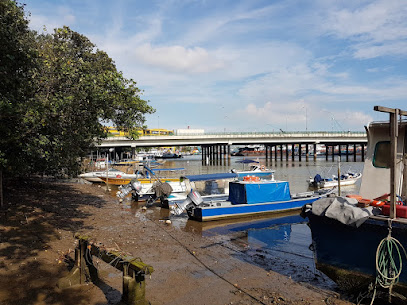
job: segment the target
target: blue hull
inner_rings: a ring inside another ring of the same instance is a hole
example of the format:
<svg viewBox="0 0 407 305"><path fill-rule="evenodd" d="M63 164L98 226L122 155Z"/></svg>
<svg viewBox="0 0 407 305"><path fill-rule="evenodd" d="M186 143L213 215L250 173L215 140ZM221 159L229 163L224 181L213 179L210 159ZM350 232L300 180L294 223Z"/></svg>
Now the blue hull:
<svg viewBox="0 0 407 305"><path fill-rule="evenodd" d="M228 206L200 207L196 207L193 209L188 211L189 218L202 222L205 221L217 220L221 219L243 217L257 215L268 213L275 213L288 211L297 209L301 209L303 205L312 203L321 197L309 197L307 198L303 198L285 201L270 202L254 204L236 204Z"/></svg>
<svg viewBox="0 0 407 305"><path fill-rule="evenodd" d="M336 282L344 282L343 278L335 278L339 273L342 276L359 276L364 277L369 280L376 275L376 251L379 244L388 234L388 228L387 221L373 219L369 219L358 228L345 225L336 220L331 219L323 216L315 216L310 211L307 216L309 220L315 254L316 264L323 267L324 269L328 268L331 274L326 273ZM401 242L402 246L407 248L407 225L393 222L392 236ZM400 283L407 284L407 270L403 270L400 276ZM404 259L403 263L404 267L406 263Z"/></svg>

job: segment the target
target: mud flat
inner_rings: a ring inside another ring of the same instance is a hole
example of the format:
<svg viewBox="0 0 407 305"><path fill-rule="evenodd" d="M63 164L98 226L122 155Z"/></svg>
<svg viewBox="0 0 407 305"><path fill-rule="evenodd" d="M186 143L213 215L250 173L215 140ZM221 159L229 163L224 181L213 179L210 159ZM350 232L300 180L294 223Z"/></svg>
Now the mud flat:
<svg viewBox="0 0 407 305"><path fill-rule="evenodd" d="M57 280L67 275L70 262L65 256L72 257L76 242L73 234L80 233L92 237L95 242L140 259L154 268L154 273L146 277L146 297L151 304L172 304L176 305L207 304L353 304L339 298L337 293L319 288L309 283L300 283L249 260L242 250L246 245L215 237L203 237L164 222L166 212L157 207L146 209L135 207L127 208L102 188L92 184L65 183L36 180L23 183L8 183L4 199L8 206L7 210L0 213L1 220L0 235L0 304L99 304L116 304L121 300L122 272L94 257L94 264L99 269L100 281L62 290L56 287Z"/></svg>

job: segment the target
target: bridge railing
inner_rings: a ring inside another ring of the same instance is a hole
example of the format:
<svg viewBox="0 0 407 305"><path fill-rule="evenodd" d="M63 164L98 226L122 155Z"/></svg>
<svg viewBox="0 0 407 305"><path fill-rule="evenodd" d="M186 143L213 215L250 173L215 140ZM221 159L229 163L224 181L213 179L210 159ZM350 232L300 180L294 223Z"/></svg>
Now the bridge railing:
<svg viewBox="0 0 407 305"><path fill-rule="evenodd" d="M219 137L231 137L236 138L252 136L261 138L266 137L277 137L275 138L289 137L348 137L346 138L353 137L358 138L366 136L366 132L362 131L351 131L347 132L341 131L295 131L291 132L206 132L203 134L192 134L175 135L157 136L151 135L139 137L142 139L150 138L153 139L162 139L190 137L202 138ZM129 138L125 137L110 137L104 140L105 141L129 140Z"/></svg>

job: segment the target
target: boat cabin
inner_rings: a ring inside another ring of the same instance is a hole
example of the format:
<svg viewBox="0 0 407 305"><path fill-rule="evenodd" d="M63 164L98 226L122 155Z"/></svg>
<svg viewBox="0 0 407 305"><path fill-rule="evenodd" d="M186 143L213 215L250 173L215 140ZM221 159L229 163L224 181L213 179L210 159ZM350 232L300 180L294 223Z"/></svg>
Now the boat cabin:
<svg viewBox="0 0 407 305"><path fill-rule="evenodd" d="M407 142L407 120L398 120L397 129L397 136L395 139L395 148L396 152L395 157L394 177L391 177L392 157L392 145L391 124L388 122L374 122L369 124L366 128L368 140L367 154L365 160L362 180L360 190L360 195L364 198L368 198L373 199L391 193L392 184L394 183L394 188L396 192L396 197L403 198L403 202L407 197L407 168L406 164Z"/></svg>

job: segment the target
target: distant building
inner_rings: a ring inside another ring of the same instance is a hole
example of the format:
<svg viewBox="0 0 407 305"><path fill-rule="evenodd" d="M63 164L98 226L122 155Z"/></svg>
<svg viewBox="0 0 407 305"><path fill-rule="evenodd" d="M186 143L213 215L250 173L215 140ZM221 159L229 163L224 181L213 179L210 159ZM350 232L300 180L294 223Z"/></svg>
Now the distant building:
<svg viewBox="0 0 407 305"><path fill-rule="evenodd" d="M183 135L203 135L205 133L204 129L193 129L187 128L189 129L176 129L175 134L176 135L182 136Z"/></svg>

